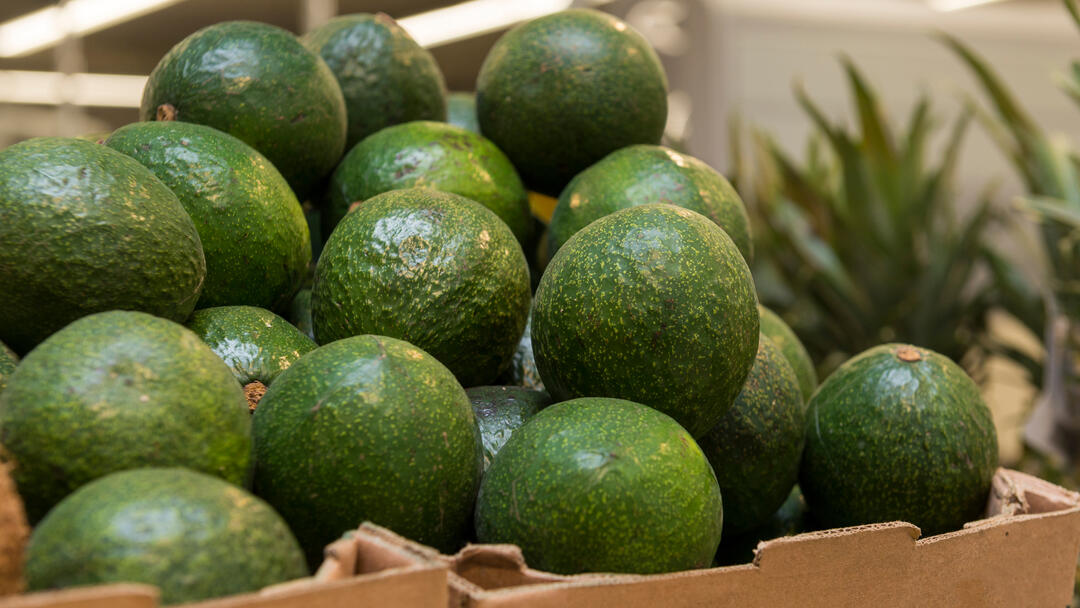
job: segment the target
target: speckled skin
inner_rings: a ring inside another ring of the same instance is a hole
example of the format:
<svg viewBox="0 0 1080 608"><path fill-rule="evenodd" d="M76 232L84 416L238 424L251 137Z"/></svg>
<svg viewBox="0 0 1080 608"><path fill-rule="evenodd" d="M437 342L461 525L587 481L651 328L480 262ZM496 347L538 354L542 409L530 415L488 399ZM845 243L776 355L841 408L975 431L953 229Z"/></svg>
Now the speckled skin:
<svg viewBox="0 0 1080 608"><path fill-rule="evenodd" d="M416 43L409 34L387 15L356 14L337 17L304 35L301 40L308 49L320 55L334 74L344 95L348 118L347 150L369 135L387 126L415 120L445 120L447 111L446 87L442 73L431 53Z"/></svg>
<svg viewBox="0 0 1080 608"><path fill-rule="evenodd" d="M30 588L35 591L116 582L146 583L160 587L162 604L174 604L253 591L269 585L303 577L308 574L299 545L281 517L269 505L244 490L219 479L181 468L145 468L115 473L84 486L60 503L35 529L28 548L27 576Z"/></svg>
<svg viewBox="0 0 1080 608"><path fill-rule="evenodd" d="M175 193L194 222L202 242L207 268L206 281L197 308L230 305L248 305L280 310L287 306L300 285L311 259L311 246L308 228L300 205L285 179L265 157L240 140L216 129L198 124L171 121L134 123L120 128L109 137L105 145L130 156L148 168Z"/></svg>
<svg viewBox="0 0 1080 608"><path fill-rule="evenodd" d="M240 384L245 385L255 380L269 386L280 373L287 369L300 357L316 348L315 342L279 316L265 309L247 306L229 306L205 309L196 311L186 325L209 346L229 367Z"/></svg>
<svg viewBox="0 0 1080 608"><path fill-rule="evenodd" d="M247 479L252 445L248 407L240 386L224 363L195 334L178 324L139 312L113 311L84 317L51 336L23 359L0 398L0 439L7 459L15 464L13 476L24 499L31 523L39 520L46 511L79 486L114 471L145 466L184 466L242 484Z"/></svg>
<svg viewBox="0 0 1080 608"><path fill-rule="evenodd" d="M761 332L775 343L783 353L792 367L798 380L799 387L803 397L804 405L808 404L809 400L818 384L817 372L813 362L808 352L792 329L774 312L763 306L759 305L760 325Z"/></svg>
<svg viewBox="0 0 1080 608"><path fill-rule="evenodd" d="M331 172L344 152L347 125L345 101L333 73L319 56L305 48L292 33L272 25L247 21L229 21L215 24L199 30L175 45L160 61L151 74L143 94L140 112L141 121L155 120L160 106L170 103L175 109L175 120L202 124L217 128L239 138L267 157L282 174L299 197L304 199Z"/></svg>
<svg viewBox="0 0 1080 608"><path fill-rule="evenodd" d="M477 501L476 528L480 542L513 543L520 546L530 567L558 573L599 572L655 573L709 567L720 541L723 516L720 491L709 463L691 436L670 417L640 404L615 399L582 398L549 406L516 431L495 457L483 480Z"/></svg>
<svg viewBox="0 0 1080 608"><path fill-rule="evenodd" d="M530 305L529 271L521 249L510 230L496 215L477 203L457 195L425 189L407 189L376 195L347 216L329 238L317 266L312 297L312 310L316 341L321 344L353 335L372 333L404 339L432 354L456 375L463 386L490 384L509 364L525 325Z"/></svg>
<svg viewBox="0 0 1080 608"><path fill-rule="evenodd" d="M997 437L990 413L975 384L953 361L933 351L897 344L885 344L870 349L846 362L825 380L809 402L806 443L799 483L816 521L831 527L900 520L916 524L925 537L960 528L965 522L981 517L998 457ZM912 358L914 352L919 360L907 361L901 357Z"/></svg>
<svg viewBox="0 0 1080 608"><path fill-rule="evenodd" d="M289 320L298 330L306 336L314 340L314 329L313 325L311 304L312 292L310 288L301 290L296 294L291 305Z"/></svg>
<svg viewBox="0 0 1080 608"><path fill-rule="evenodd" d="M504 373L499 376L498 380L503 384L523 387L539 391L545 391L544 385L538 371L533 349L531 328L532 322L532 314L530 310L523 334L514 353L509 366Z"/></svg>
<svg viewBox="0 0 1080 608"><path fill-rule="evenodd" d="M635 400L671 415L697 438L717 424L732 406L754 361L759 333L756 295L749 269L730 237L710 220L690 210L665 204L649 204L625 209L599 219L573 236L548 265L534 298L532 334L534 355L546 388L557 401L584 396L604 396Z"/></svg>
<svg viewBox="0 0 1080 608"><path fill-rule="evenodd" d="M475 133L481 133L476 110L476 94L472 92L450 92L447 98L447 115L446 122Z"/></svg>
<svg viewBox="0 0 1080 608"><path fill-rule="evenodd" d="M18 357L12 350L2 343L0 343L0 393L6 388L7 379L17 366L19 361Z"/></svg>
<svg viewBox="0 0 1080 608"><path fill-rule="evenodd" d="M764 523L781 505L797 481L804 443L805 413L802 398L794 372L778 346L762 335L759 340L756 358L744 385L732 408L715 427L699 439L699 443L714 469L725 502L725 534L742 534Z"/></svg>
<svg viewBox="0 0 1080 608"><path fill-rule="evenodd" d="M326 216L333 226L347 213L351 204L391 190L416 187L430 188L460 195L484 205L508 225L524 248L531 234L532 224L527 193L513 166L503 153L490 140L450 124L427 121L416 121L387 128L365 139L348 153L333 174L329 188L329 208Z"/></svg>
<svg viewBox="0 0 1080 608"><path fill-rule="evenodd" d="M513 432L538 412L552 403L551 397L545 392L517 386L478 386L466 390L475 414L483 447L484 470L488 468L492 459L507 441Z"/></svg>
<svg viewBox="0 0 1080 608"><path fill-rule="evenodd" d="M455 552L465 540L481 473L482 455L479 433L468 397L450 372L430 355L408 343L381 336L365 335L344 339L322 347L301 358L270 387L254 413L257 492L280 511L295 532L314 567L321 561L323 546L367 519L445 552Z"/></svg>
<svg viewBox="0 0 1080 608"><path fill-rule="evenodd" d="M0 150L0 309L0 339L18 353L25 353L54 332L82 316L113 309L134 309L181 322L192 312L205 280L206 268L200 239L192 220L174 194L147 169L133 159L101 145L69 138L36 138Z"/></svg>
<svg viewBox="0 0 1080 608"><path fill-rule="evenodd" d="M610 14L588 9L574 9L532 20L509 31L496 42L482 65L477 82L477 114L482 133L507 153L529 188L556 196L573 176L615 150L633 144L659 144L667 118L666 77L657 55L641 35Z"/></svg>
<svg viewBox="0 0 1080 608"><path fill-rule="evenodd" d="M553 255L575 233L593 221L620 209L648 203L669 203L701 213L725 230L749 264L752 259L752 244L748 214L741 198L725 178L702 161L662 146L637 145L616 150L574 177L561 194L549 225L549 255Z"/></svg>

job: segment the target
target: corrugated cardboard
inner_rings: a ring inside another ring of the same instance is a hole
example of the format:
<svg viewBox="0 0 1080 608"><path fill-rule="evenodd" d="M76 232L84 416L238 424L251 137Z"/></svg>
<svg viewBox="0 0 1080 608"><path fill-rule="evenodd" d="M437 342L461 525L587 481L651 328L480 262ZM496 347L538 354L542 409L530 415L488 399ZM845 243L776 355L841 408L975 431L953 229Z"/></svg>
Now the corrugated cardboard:
<svg viewBox="0 0 1080 608"><path fill-rule="evenodd" d="M985 519L968 523L963 530L922 539L915 525L899 522L820 531L760 543L753 564L658 575L595 575L561 576L529 569L514 545L474 545L445 560L450 565L451 607L478 608L690 607L729 606L741 608L791 606L832 608L859 607L1067 607L1071 599L1080 541L1080 496L1036 478L1001 468L996 475ZM431 549L411 545L411 550L431 558Z"/></svg>

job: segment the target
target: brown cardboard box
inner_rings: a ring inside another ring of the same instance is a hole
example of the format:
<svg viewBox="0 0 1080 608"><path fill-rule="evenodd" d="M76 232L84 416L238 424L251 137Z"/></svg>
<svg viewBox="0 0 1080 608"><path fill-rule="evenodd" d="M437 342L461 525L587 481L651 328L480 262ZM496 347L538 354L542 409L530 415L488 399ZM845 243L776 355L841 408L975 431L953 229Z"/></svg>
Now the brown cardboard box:
<svg viewBox="0 0 1080 608"><path fill-rule="evenodd" d="M1080 545L1080 496L1028 475L1000 468L996 475L985 519L968 523L963 530L919 540L916 526L899 522L820 531L760 543L753 564L658 575L595 575L560 576L527 568L517 547L512 545L473 545L444 560L450 567L451 607L486 608L682 607L729 606L742 608L791 606L832 608L857 607L1067 607L1071 599ZM433 550L409 542L410 550L433 559Z"/></svg>
<svg viewBox="0 0 1080 608"><path fill-rule="evenodd" d="M440 559L431 559L432 552L424 553L406 549L403 540L377 527L364 525L355 533L328 546L325 560L315 576L269 587L256 592L183 605L183 608L349 608L357 607L404 608L445 608L448 604L447 568ZM0 601L0 608L158 608L158 591L152 586L121 584L29 594Z"/></svg>

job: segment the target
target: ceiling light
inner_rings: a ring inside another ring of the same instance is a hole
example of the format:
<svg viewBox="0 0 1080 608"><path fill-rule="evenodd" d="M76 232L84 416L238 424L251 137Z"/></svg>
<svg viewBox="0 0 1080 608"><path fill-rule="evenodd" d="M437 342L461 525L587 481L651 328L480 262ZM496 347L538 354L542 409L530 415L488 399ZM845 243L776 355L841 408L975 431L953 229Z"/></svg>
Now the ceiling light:
<svg viewBox="0 0 1080 608"><path fill-rule="evenodd" d="M3 93L1 101L8 103L56 105L67 103L82 106L137 108L140 104L142 92L146 82L146 76L107 74L97 74L79 73L68 75L56 72L0 70L0 89Z"/></svg>
<svg viewBox="0 0 1080 608"><path fill-rule="evenodd" d="M421 46L429 48L505 28L515 24L569 8L573 0L515 0L511 2L504 0L472 0L463 3L402 18L398 22Z"/></svg>
<svg viewBox="0 0 1080 608"><path fill-rule="evenodd" d="M933 9L939 12L950 12L998 2L1003 0L927 0L928 5Z"/></svg>

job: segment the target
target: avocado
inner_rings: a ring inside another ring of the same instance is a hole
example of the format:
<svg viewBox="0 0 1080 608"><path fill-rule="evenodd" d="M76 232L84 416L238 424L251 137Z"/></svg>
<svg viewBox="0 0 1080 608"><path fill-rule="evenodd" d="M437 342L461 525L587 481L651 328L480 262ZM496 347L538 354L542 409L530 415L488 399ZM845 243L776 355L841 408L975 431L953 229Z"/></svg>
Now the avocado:
<svg viewBox="0 0 1080 608"><path fill-rule="evenodd" d="M447 122L477 134L481 133L476 112L476 96L474 92L452 92L448 94L447 113Z"/></svg>
<svg viewBox="0 0 1080 608"><path fill-rule="evenodd" d="M222 130L247 143L268 158L286 179L299 198L305 199L334 168L344 152L347 127L345 101L334 74L319 55L310 51L290 32L272 25L247 21L227 21L200 29L172 47L152 71L143 93L140 111L140 121L175 120L202 124Z"/></svg>
<svg viewBox="0 0 1080 608"><path fill-rule="evenodd" d="M467 389L466 393L470 400L477 422L483 448L483 463L485 471L495 455L507 441L512 433L543 408L552 403L551 397L545 392L517 386L480 386Z"/></svg>
<svg viewBox="0 0 1080 608"><path fill-rule="evenodd" d="M278 315L264 309L246 306L228 306L197 310L188 322L187 327L206 343L229 367L235 377L244 387L250 409L254 409L264 391L279 375L303 355L317 347L314 341Z"/></svg>
<svg viewBox="0 0 1080 608"><path fill-rule="evenodd" d="M777 538L799 534L808 531L806 518L807 514L806 504L798 485L795 485L781 506L762 525L741 534L731 534L725 529L724 539L720 544L714 566L726 566L753 562L758 543Z"/></svg>
<svg viewBox="0 0 1080 608"><path fill-rule="evenodd" d="M539 391L544 391L544 385L537 368L532 343L531 325L532 321L532 313L530 309L522 336L512 357L509 367L499 376L499 380L502 384L523 387Z"/></svg>
<svg viewBox="0 0 1080 608"><path fill-rule="evenodd" d="M7 466L0 465L0 597L21 592L25 586L23 578L25 555L25 548L29 532L24 506L11 477Z"/></svg>
<svg viewBox="0 0 1080 608"><path fill-rule="evenodd" d="M530 307L529 271L522 251L509 228L491 211L465 197L427 189L416 188L388 192L369 199L346 217L330 237L317 266L312 295L312 312L316 341L321 344L362 333L374 333L406 340L431 354L452 371L464 387L491 383L509 364L523 330Z"/></svg>
<svg viewBox="0 0 1080 608"><path fill-rule="evenodd" d="M7 379L16 368L18 364L19 360L18 356L9 348L0 341L0 393L2 393L7 383Z"/></svg>
<svg viewBox="0 0 1080 608"><path fill-rule="evenodd" d="M532 227L527 194L514 168L504 154L484 137L446 123L426 121L416 121L386 128L364 139L347 154L333 174L329 188L329 204L325 218L330 222L327 232L347 214L351 204L391 190L416 187L429 188L457 194L477 202L494 212L512 231L524 249L530 237Z"/></svg>
<svg viewBox="0 0 1080 608"><path fill-rule="evenodd" d="M806 349L792 329L776 313L765 307L759 305L760 323L762 334L769 338L779 347L795 372L803 398L804 404L808 404L810 398L817 387L818 381L816 369L810 356Z"/></svg>
<svg viewBox="0 0 1080 608"><path fill-rule="evenodd" d="M548 15L515 27L497 41L484 60L477 81L476 105L481 132L505 152L530 188L556 197L571 178L608 154L631 144L660 144L667 117L667 80L658 56L640 34L612 15L589 9L574 9Z"/></svg>
<svg viewBox="0 0 1080 608"><path fill-rule="evenodd" d="M231 305L248 305L280 310L288 305L298 288L311 259L311 245L308 229L298 200L278 170L262 155L239 139L211 127L174 121L134 123L120 128L107 139L106 145L133 158L149 169L175 193L194 222L202 243L208 269L205 283L197 308Z"/></svg>
<svg viewBox="0 0 1080 608"><path fill-rule="evenodd" d="M520 546L530 567L557 573L600 572L654 573L709 567L720 541L723 513L720 490L708 461L692 437L670 417L644 405L616 399L582 398L548 406L514 432L494 458L480 485L475 518L479 542L512 543Z"/></svg>
<svg viewBox="0 0 1080 608"><path fill-rule="evenodd" d="M146 583L160 587L162 604L176 604L258 590L262 587L307 576L307 569L298 543L279 515L267 504L243 489L213 477L182 468L142 468L114 473L87 484L59 503L34 530L27 551L27 577L30 589L35 591L116 582Z"/></svg>
<svg viewBox="0 0 1080 608"><path fill-rule="evenodd" d="M997 437L990 413L975 383L958 365L939 353L910 345L893 343L876 346L846 361L823 382L810 400L807 415L806 445L798 482L816 521L834 527L901 520L913 523L927 536L958 529L966 522L982 516L998 457Z"/></svg>
<svg viewBox="0 0 1080 608"><path fill-rule="evenodd" d="M13 475L32 523L37 521L62 498L89 481L118 470L147 466L184 466L240 484L247 478L251 450L250 421L242 390L227 366L192 332L176 323L140 312L114 311L86 316L49 337L23 359L0 396L0 436L5 458L14 464Z"/></svg>
<svg viewBox="0 0 1080 608"><path fill-rule="evenodd" d="M723 176L702 161L661 146L651 145L636 145L617 150L575 176L562 192L552 215L549 228L549 255L553 255L575 233L593 221L620 209L648 203L666 203L690 209L706 216L727 232L748 264L752 261L752 241L747 211L737 192Z"/></svg>
<svg viewBox="0 0 1080 608"><path fill-rule="evenodd" d="M804 442L805 416L803 402L795 374L779 347L762 335L759 339L755 361L734 405L714 428L699 439L699 445L710 461L724 497L725 515L725 535L743 534L763 524L782 504L797 481Z"/></svg>
<svg viewBox="0 0 1080 608"><path fill-rule="evenodd" d="M306 336L314 340L314 331L312 317L311 304L312 290L309 287L298 292L294 298L290 308L290 315L289 320L298 330Z"/></svg>
<svg viewBox="0 0 1080 608"><path fill-rule="evenodd" d="M308 49L321 56L335 76L344 96L348 117L347 150L369 135L391 125L417 120L445 120L447 112L446 88L443 76L432 54L422 47L387 14L361 14L336 17L304 35L301 40Z"/></svg>
<svg viewBox="0 0 1080 608"><path fill-rule="evenodd" d="M730 237L710 219L690 210L666 204L649 204L628 208L603 217L575 234L550 262L537 289L533 310L532 341L537 367L547 390L558 401L584 396L602 396L636 400L670 415L698 438L717 424L732 406L754 362L759 333L757 302L750 270Z"/></svg>
<svg viewBox="0 0 1080 608"><path fill-rule="evenodd" d="M257 466L255 485L259 493L284 516L303 545L311 565L318 564L324 546L366 519L445 552L455 552L465 540L482 468L480 436L468 397L449 370L429 354L408 343L388 337L365 335L343 339L319 348L298 360L272 384L253 415Z"/></svg>
<svg viewBox="0 0 1080 608"><path fill-rule="evenodd" d="M206 275L205 257L196 227L174 193L140 163L105 146L68 138L35 138L0 150L0 244L0 285L5 286L0 295L0 340L22 355L57 330L82 316L113 309L140 310L181 323L189 316L198 300Z"/></svg>

